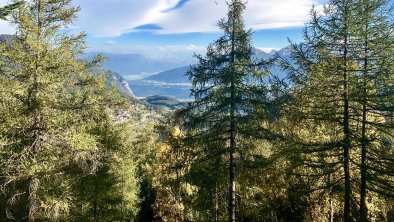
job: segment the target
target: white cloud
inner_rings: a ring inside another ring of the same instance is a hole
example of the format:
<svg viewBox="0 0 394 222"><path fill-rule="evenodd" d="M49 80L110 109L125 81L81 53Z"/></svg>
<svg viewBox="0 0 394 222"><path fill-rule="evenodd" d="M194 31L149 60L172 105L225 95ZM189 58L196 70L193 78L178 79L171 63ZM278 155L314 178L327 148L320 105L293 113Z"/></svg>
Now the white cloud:
<svg viewBox="0 0 394 222"><path fill-rule="evenodd" d="M216 0L217 4L212 0L190 0L181 8L174 10L164 12L165 10L173 7L177 4L179 0L75 0L74 4L81 6L81 10L78 20L73 24L73 28L81 31L85 31L93 36L106 37L115 37L131 31L136 27L148 24L156 24L164 29L153 31L159 34L188 33L193 32L211 32L218 31L217 24L218 20L226 16L227 9L225 0ZM263 29L289 27L302 26L309 18L309 12L313 4L318 5L319 0L248 0L247 9L245 15L245 22L249 28L258 29ZM14 30L7 26L6 22L0 22L0 33L6 32L10 33ZM0 0L0 5L4 5L9 0Z"/></svg>
<svg viewBox="0 0 394 222"><path fill-rule="evenodd" d="M278 1L266 0L249 0L245 14L245 22L248 28L256 29L264 29L290 27L302 26L309 18L309 12L312 6L319 3L315 0L282 0ZM212 0L191 0L181 9L173 11L162 16L160 20L151 19L149 23L158 24L163 27L163 30L159 30L158 33L164 34L193 32L207 32L218 31L217 22L219 19L225 17L227 12L227 8L225 0L218 0L216 5Z"/></svg>
<svg viewBox="0 0 394 222"><path fill-rule="evenodd" d="M111 0L111 4L106 0L77 0L76 4L81 6L82 10L78 21L76 25L90 34L97 36L104 36L109 37L118 36L125 33L133 31L133 28L143 25L150 24L156 24L164 29L153 31L159 34L190 33L191 32L211 32L218 31L217 24L218 20L226 16L227 10L225 0L216 0L217 4L211 0L190 0L181 8L165 12L165 10L176 5L179 0ZM309 12L312 6L319 4L318 0L282 0L278 1L268 0L248 0L247 9L245 15L245 22L249 28L258 29L264 29L301 26L309 19Z"/></svg>
<svg viewBox="0 0 394 222"><path fill-rule="evenodd" d="M79 18L75 25L84 31L95 36L108 37L118 36L129 31L133 28L148 23L149 19L159 20L163 13L160 13L160 11L174 6L179 1L175 0L101 0L76 0L74 5L78 5L82 8L79 14Z"/></svg>

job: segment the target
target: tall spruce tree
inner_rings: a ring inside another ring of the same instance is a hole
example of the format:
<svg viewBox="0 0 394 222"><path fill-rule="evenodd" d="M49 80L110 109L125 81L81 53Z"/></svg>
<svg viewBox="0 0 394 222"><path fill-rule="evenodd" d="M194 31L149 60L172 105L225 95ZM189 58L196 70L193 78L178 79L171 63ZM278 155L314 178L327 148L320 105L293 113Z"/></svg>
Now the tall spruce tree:
<svg viewBox="0 0 394 222"><path fill-rule="evenodd" d="M228 193L228 220L234 222L236 218L236 160L239 152L246 148L245 139L251 137L251 128L249 119L256 110L257 104L262 103L266 94L262 79L262 73L257 71L256 65L252 59L251 32L245 30L242 14L245 9L245 3L240 0L233 0L228 3L229 12L226 19L222 19L219 23L219 27L224 31L224 35L208 46L206 56L196 56L199 61L197 65L191 67L188 73L193 85L192 94L195 99L182 113L184 117L184 125L190 134L186 137L186 141L195 143L204 144L205 159L216 158L219 162L224 160L228 161L228 180L229 184Z"/></svg>

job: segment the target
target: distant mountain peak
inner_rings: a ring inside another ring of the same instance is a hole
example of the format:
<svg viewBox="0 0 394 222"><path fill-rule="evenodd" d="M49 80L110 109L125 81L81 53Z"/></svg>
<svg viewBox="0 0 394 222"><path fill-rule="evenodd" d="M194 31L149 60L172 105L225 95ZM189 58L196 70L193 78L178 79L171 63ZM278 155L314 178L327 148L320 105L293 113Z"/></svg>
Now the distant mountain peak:
<svg viewBox="0 0 394 222"><path fill-rule="evenodd" d="M277 51L278 53L278 49L272 48L260 48L254 47L255 50L258 50L266 53L270 55L272 55L276 53Z"/></svg>

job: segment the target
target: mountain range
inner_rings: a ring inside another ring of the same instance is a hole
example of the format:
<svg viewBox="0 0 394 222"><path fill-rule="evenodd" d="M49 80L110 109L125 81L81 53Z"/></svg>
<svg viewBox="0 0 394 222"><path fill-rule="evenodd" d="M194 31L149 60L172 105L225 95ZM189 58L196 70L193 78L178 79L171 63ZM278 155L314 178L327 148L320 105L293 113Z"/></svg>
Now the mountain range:
<svg viewBox="0 0 394 222"><path fill-rule="evenodd" d="M101 54L106 58L106 62L104 64L104 68L115 72L120 74L129 80L140 79L153 74L167 70L189 65L195 62L193 59L189 59L169 58L160 58L148 57L144 55L135 53L122 54L106 53ZM91 59L96 56L99 52L89 52L84 55L83 58Z"/></svg>
<svg viewBox="0 0 394 222"><path fill-rule="evenodd" d="M187 76L187 71L189 68L189 66L183 66L178 68L172 69L152 75L145 77L141 79L133 80L128 81L134 93L138 97L146 97L155 95L159 95L173 97L177 99L184 100L191 99L190 94L191 82ZM277 51L274 50L268 53L262 50L253 47L254 58L256 61L269 59L277 53L284 57L288 57L289 48L287 47ZM280 78L284 78L286 75L279 67L275 66L270 69L271 74L279 77Z"/></svg>
<svg viewBox="0 0 394 222"><path fill-rule="evenodd" d="M130 97L144 98L157 95L171 97L180 100L191 100L190 94L191 82L187 76L187 71L192 64L196 62L191 59L183 59L185 60L170 58L166 59L152 58L139 54L124 54L104 53L103 56L107 58L107 62L104 64L104 68L108 70L109 75L108 80L109 84L113 84L120 92ZM289 48L287 47L277 51L274 50L268 53L257 48L253 48L254 60L268 59L277 53L283 57L288 57L289 53ZM13 40L13 35L0 35L0 43L10 45ZM273 66L270 70L272 74L282 78L286 76L284 72L278 67ZM83 58L91 59L99 53L91 52L84 55Z"/></svg>

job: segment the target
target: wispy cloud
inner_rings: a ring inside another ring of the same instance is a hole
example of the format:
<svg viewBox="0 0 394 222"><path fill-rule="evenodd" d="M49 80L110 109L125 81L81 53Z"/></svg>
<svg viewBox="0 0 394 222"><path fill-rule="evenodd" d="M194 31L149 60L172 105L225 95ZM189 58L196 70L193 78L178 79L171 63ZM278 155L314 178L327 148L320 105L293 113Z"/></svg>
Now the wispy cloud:
<svg viewBox="0 0 394 222"><path fill-rule="evenodd" d="M114 46L116 43L113 41L107 41L103 43L103 45L112 46Z"/></svg>
<svg viewBox="0 0 394 222"><path fill-rule="evenodd" d="M226 15L227 11L225 0L217 0L217 4L214 4L212 0L193 0L188 2L180 9L172 11L160 16L160 20L155 20L158 18L152 17L148 22L158 24L162 29L155 31L160 34L167 34L191 32L211 32L218 31L217 22L218 20ZM265 0L249 0L248 3L245 15L245 22L248 27L255 30L302 26L309 18L309 13L312 5L318 5L318 1L314 0L283 0L279 1Z"/></svg>
<svg viewBox="0 0 394 222"><path fill-rule="evenodd" d="M165 10L162 12L169 12L183 7L186 3L190 1L191 0L179 0L179 1L175 6Z"/></svg>
<svg viewBox="0 0 394 222"><path fill-rule="evenodd" d="M133 0L76 0L74 5L79 5L81 8L81 12L79 13L79 17L75 25L93 36L108 37L118 36L124 33L129 32L136 27L153 23L148 21L151 18L158 19L161 15L160 11L175 6L179 0Z"/></svg>
<svg viewBox="0 0 394 222"><path fill-rule="evenodd" d="M112 36L121 34L130 31L134 31L133 28L151 24L155 24L157 28L150 31L160 34L188 33L195 32L213 32L218 31L217 25L217 21L226 15L227 9L225 0L217 0L217 5L211 0L170 1L156 0L146 0L136 2L132 0L123 6L126 8L138 8L138 12L134 14L133 10L129 10L130 15L123 17L117 13L107 16L114 17L98 23L103 27L112 26L110 30L106 29L102 30L93 26L91 30L92 34L103 36ZM302 26L309 18L309 12L312 6L320 3L316 0L283 0L279 1L265 0L249 0L245 16L246 23L248 27L256 30L261 29L265 29ZM85 11L91 11L87 5ZM92 21L93 19L86 19L86 21ZM130 22L121 22L127 21L130 17Z"/></svg>
<svg viewBox="0 0 394 222"><path fill-rule="evenodd" d="M74 4L82 7L78 20L74 23L75 28L97 37L115 37L129 32L144 31L148 31L160 34L189 33L196 32L213 32L218 31L217 25L217 21L225 16L227 11L225 0L142 0L105 0L75 0ZM277 28L302 26L309 18L309 12L312 5L319 5L319 0L282 0L278 1L266 0L248 0L247 11L246 9L245 18L247 26L255 30ZM0 22L1 33L14 31L4 22ZM0 5L4 5L9 0L0 0Z"/></svg>

